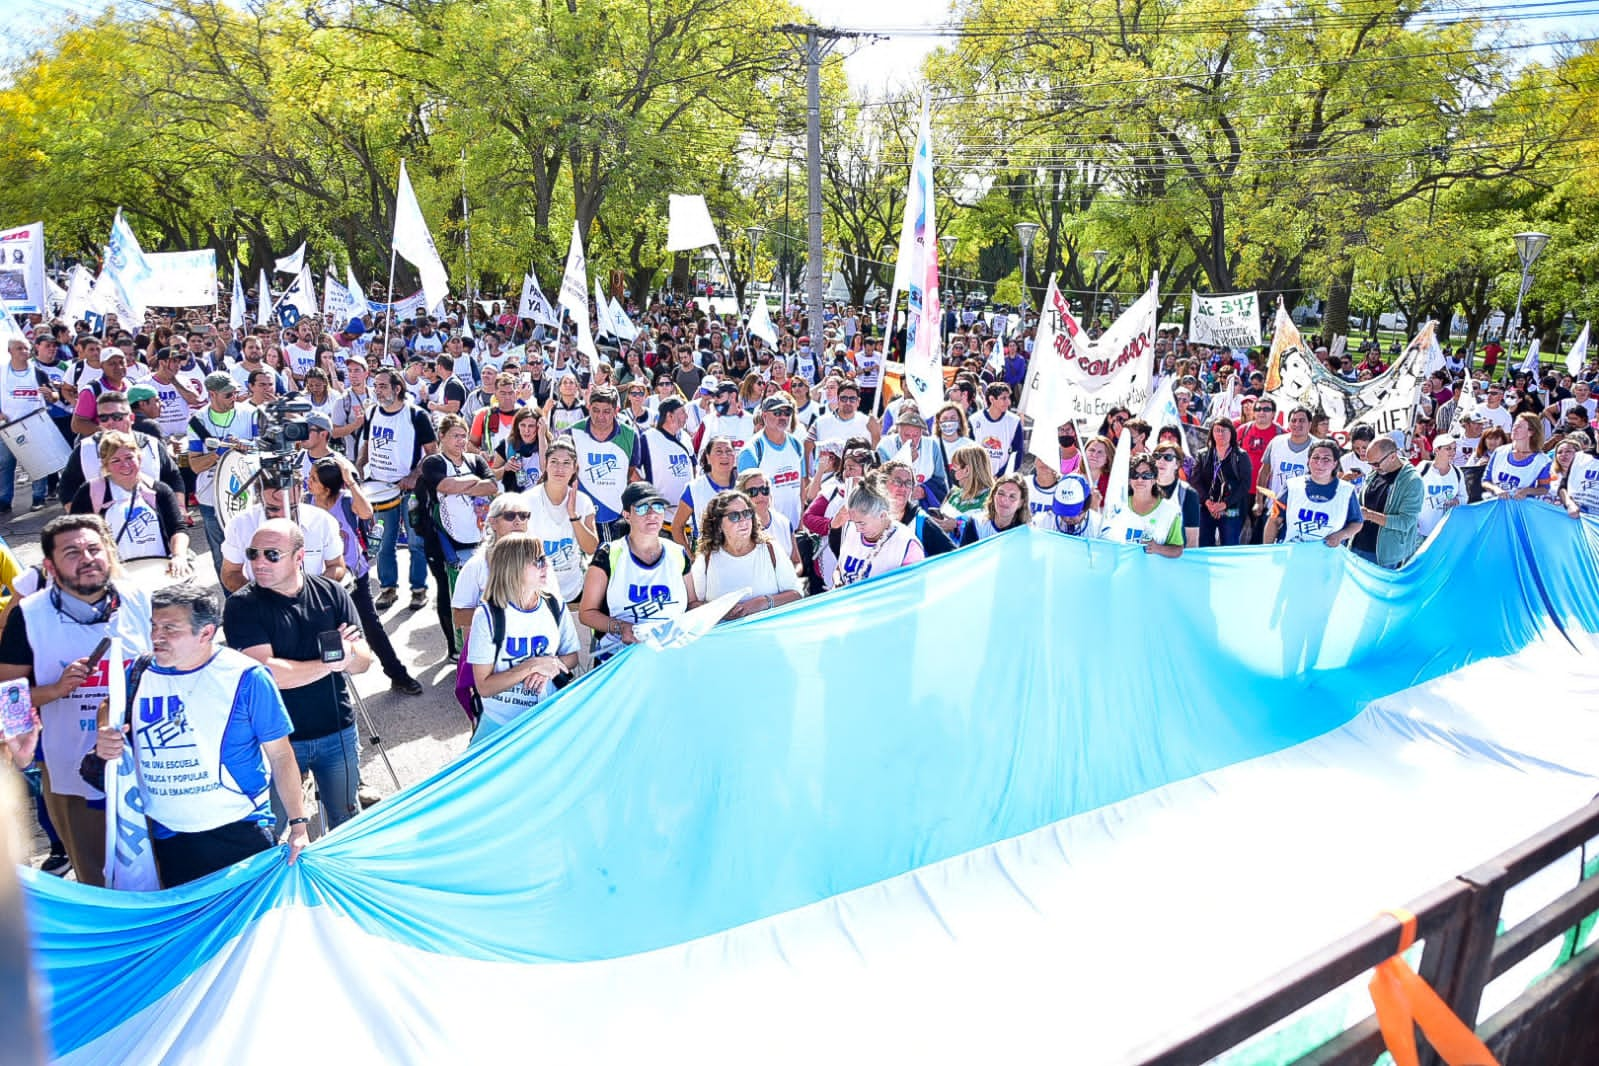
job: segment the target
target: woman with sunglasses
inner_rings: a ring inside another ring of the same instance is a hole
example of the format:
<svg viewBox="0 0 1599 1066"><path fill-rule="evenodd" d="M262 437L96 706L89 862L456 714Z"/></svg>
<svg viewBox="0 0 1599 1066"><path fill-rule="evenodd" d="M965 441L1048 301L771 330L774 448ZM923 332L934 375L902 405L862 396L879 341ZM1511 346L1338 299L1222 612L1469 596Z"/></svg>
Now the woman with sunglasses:
<svg viewBox="0 0 1599 1066"><path fill-rule="evenodd" d="M638 640L634 627L639 623L681 617L695 598L689 555L680 544L661 536L669 504L649 482L631 482L622 493L622 518L628 534L608 544L592 558L585 577L578 621L592 629L599 638L594 652L596 665Z"/></svg>
<svg viewBox="0 0 1599 1066"><path fill-rule="evenodd" d="M884 491L889 501L890 514L896 522L909 528L927 556L940 555L954 550L955 543L936 521L936 516L916 501L915 475L909 465L899 460L892 460L878 467L876 483L879 490Z"/></svg>
<svg viewBox="0 0 1599 1066"><path fill-rule="evenodd" d="M512 534L528 532L533 513L533 503L530 497L521 493L509 492L497 496L490 502L484 526L484 537L477 550L458 573L451 596L451 607L455 623L466 641L473 620L473 613L482 601L488 574L488 553L496 541ZM549 591L557 591L553 580Z"/></svg>
<svg viewBox="0 0 1599 1066"><path fill-rule="evenodd" d="M1127 544L1140 543L1146 553L1175 558L1182 554L1184 542L1181 508L1174 500L1162 498L1154 489L1158 474L1157 464L1151 455L1145 452L1134 455L1129 463L1129 496L1125 505L1106 503L1107 515L1098 534L1098 538Z"/></svg>
<svg viewBox="0 0 1599 1066"><path fill-rule="evenodd" d="M757 470L747 470L739 475L736 486L737 490L749 496L756 511L756 530L768 536L776 546L779 555L789 559L795 567L799 567L800 559L794 527L783 514L772 507L772 494L770 484L764 472Z"/></svg>
<svg viewBox="0 0 1599 1066"><path fill-rule="evenodd" d="M963 547L1014 528L1028 525L1031 518L1027 480L1022 474L1010 473L998 478L986 501L983 513L967 521L960 544Z"/></svg>
<svg viewBox="0 0 1599 1066"><path fill-rule="evenodd" d="M1198 494L1180 478L1184 458L1179 446L1174 442L1158 444L1152 454L1156 462L1157 473L1156 492L1164 498L1174 500L1178 505L1183 516L1184 546L1191 549L1198 545L1201 510Z"/></svg>
<svg viewBox="0 0 1599 1066"><path fill-rule="evenodd" d="M803 595L791 558L782 555L771 537L756 525L758 520L754 501L741 490L718 493L708 507L691 570L692 585L700 597L691 607L743 588L750 591L724 618L728 620L746 617L800 599Z"/></svg>
<svg viewBox="0 0 1599 1066"><path fill-rule="evenodd" d="M532 514L528 531L541 538L549 558L552 577L563 603L575 604L581 595L585 579L584 555L594 552L599 546L595 508L591 499L577 488L578 455L571 439L563 437L550 442L545 451L544 468L535 487L527 494Z"/></svg>
<svg viewBox="0 0 1599 1066"><path fill-rule="evenodd" d="M1287 480L1282 500L1274 503L1265 525L1262 543L1271 544L1276 541L1278 530L1282 527L1284 544L1320 540L1330 547L1337 547L1355 537L1363 525L1359 498L1352 483L1339 477L1341 454L1336 442L1324 439L1312 442L1307 454L1308 473Z"/></svg>
<svg viewBox="0 0 1599 1066"><path fill-rule="evenodd" d="M554 682L577 666L580 643L571 611L548 591L548 561L538 538L513 532L497 542L489 553L482 603L475 610L464 657L471 667L473 685L481 702L481 714L472 741L473 745L529 713L555 690Z"/></svg>
<svg viewBox="0 0 1599 1066"><path fill-rule="evenodd" d="M374 513L373 507L361 489L353 467L342 457L331 455L312 464L308 483L310 504L330 514L339 528L348 580L346 584L369 646L391 682L391 690L410 696L422 695L423 687L410 674L399 658L377 612L370 585L370 545L367 533Z"/></svg>

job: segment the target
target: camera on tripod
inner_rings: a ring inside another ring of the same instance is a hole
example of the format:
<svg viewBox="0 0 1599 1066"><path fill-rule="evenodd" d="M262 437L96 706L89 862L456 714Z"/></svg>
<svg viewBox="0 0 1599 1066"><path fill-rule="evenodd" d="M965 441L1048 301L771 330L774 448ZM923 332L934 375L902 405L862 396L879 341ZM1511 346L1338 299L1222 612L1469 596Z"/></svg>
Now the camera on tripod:
<svg viewBox="0 0 1599 1066"><path fill-rule="evenodd" d="M258 427L257 442L260 465L260 481L263 488L287 491L299 477L300 459L295 444L309 439L309 428L306 417L312 410L311 402L301 399L277 399L258 408L264 423Z"/></svg>

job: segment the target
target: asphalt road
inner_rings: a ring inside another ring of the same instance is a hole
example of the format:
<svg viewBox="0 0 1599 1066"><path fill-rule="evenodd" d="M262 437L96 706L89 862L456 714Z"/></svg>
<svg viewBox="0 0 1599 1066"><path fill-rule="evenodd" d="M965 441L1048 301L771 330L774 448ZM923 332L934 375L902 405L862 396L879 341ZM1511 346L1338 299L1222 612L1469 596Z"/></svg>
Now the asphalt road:
<svg viewBox="0 0 1599 1066"><path fill-rule="evenodd" d="M354 680L367 713L358 723L362 747L361 768L363 782L385 798L423 779L465 751L470 734L469 723L454 695L455 664L445 658L445 641L432 606L410 611L408 590L402 589L398 603L380 614L398 654L425 689L421 696L405 696L389 690L389 681L376 663ZM0 534L24 567L41 560L39 535L46 522L64 512L55 502L38 512L29 513L30 490L20 483L13 503L19 510L0 519ZM198 556L197 579L216 583L199 521L189 531ZM30 817L24 831L34 834L33 865L41 863L49 850L46 839ZM374 732L381 742L372 743Z"/></svg>

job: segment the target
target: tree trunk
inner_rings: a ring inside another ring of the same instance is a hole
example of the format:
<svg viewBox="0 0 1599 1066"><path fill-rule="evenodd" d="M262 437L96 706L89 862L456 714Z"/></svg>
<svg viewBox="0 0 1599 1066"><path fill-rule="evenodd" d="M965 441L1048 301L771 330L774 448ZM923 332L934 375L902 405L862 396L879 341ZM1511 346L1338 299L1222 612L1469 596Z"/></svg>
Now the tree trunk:
<svg viewBox="0 0 1599 1066"><path fill-rule="evenodd" d="M1349 306L1354 278L1354 263L1346 262L1330 282L1322 329L1327 336L1349 335Z"/></svg>

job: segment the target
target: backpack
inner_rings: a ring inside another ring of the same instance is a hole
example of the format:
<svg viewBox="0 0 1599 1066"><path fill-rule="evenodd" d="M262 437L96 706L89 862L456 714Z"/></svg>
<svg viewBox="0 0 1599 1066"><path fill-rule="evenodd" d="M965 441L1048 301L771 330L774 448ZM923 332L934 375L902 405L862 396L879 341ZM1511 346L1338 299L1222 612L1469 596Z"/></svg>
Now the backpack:
<svg viewBox="0 0 1599 1066"><path fill-rule="evenodd" d="M459 662L456 684L456 697L471 722L476 725L482 715L482 700L475 687L475 680L472 668L463 649ZM504 645L506 634L506 613L504 607L486 601L482 604L489 616L489 629L494 649L493 661L497 662ZM566 605L551 593L544 593L541 598L559 626L564 617ZM554 689L564 688L572 679L571 675L564 675L552 682Z"/></svg>
<svg viewBox="0 0 1599 1066"><path fill-rule="evenodd" d="M340 497L340 502L345 519L350 528L355 532L360 553L371 559L372 553L371 539L375 527L373 518L361 519L355 513L350 499L347 495Z"/></svg>

